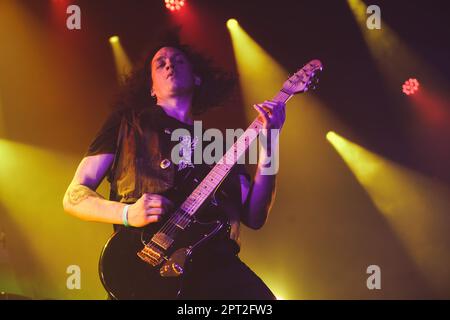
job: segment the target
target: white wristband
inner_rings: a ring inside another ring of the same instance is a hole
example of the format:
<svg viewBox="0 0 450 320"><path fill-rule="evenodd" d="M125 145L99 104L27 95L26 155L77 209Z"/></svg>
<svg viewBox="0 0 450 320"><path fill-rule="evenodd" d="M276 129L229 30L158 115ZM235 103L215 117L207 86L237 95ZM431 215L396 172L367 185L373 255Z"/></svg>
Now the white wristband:
<svg viewBox="0 0 450 320"><path fill-rule="evenodd" d="M128 207L129 209L130 205L125 205L123 209L122 216L122 220L123 224L125 227L129 227L130 226L128 222Z"/></svg>

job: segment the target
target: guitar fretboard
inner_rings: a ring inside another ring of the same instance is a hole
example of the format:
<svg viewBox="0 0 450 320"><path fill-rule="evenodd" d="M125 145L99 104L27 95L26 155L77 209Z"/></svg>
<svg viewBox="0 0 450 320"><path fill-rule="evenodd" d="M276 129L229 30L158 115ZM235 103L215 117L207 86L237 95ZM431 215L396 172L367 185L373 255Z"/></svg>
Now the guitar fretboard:
<svg viewBox="0 0 450 320"><path fill-rule="evenodd" d="M176 224L183 229L189 222L189 217L193 216L204 202L214 191L220 183L224 180L238 160L246 151L258 136L262 129L263 125L263 121L258 116L217 163L209 173L182 204L180 208L185 215L185 217L174 217L176 220ZM272 100L285 103L293 96L281 91Z"/></svg>

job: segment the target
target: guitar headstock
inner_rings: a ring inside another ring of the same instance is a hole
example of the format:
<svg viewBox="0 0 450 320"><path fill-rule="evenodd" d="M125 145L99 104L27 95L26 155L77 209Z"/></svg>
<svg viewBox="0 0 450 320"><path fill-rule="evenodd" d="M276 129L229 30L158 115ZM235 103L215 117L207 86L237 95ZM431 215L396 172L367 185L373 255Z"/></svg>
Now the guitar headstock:
<svg viewBox="0 0 450 320"><path fill-rule="evenodd" d="M314 90L318 82L318 74L323 68L321 61L317 60L312 60L301 68L294 74L283 84L283 91L288 94L293 95L302 92L304 92L311 88Z"/></svg>

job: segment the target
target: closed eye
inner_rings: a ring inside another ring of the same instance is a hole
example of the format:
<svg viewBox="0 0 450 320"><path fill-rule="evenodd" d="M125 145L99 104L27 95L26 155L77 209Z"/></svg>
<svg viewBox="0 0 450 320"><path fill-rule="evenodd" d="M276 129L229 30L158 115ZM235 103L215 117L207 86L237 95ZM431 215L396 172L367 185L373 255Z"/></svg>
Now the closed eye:
<svg viewBox="0 0 450 320"><path fill-rule="evenodd" d="M177 64L184 64L185 62L185 61L181 55L176 55L175 57L171 58L172 63ZM155 63L157 69L163 68L165 65L165 58L163 57L161 57L157 59ZM173 59L174 58L176 59Z"/></svg>

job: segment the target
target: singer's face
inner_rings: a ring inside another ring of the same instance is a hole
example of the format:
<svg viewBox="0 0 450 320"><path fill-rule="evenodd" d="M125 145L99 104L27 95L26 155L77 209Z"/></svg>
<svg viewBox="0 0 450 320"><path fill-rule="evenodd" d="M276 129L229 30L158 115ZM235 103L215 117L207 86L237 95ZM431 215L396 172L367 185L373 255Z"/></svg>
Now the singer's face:
<svg viewBox="0 0 450 320"><path fill-rule="evenodd" d="M168 47L162 47L155 55L152 60L151 67L151 71L153 87L153 91L158 99L173 97L179 95L191 94L194 88L195 77L192 68L192 66L183 52L176 48Z"/></svg>

